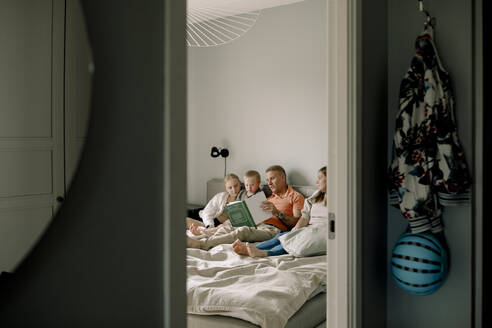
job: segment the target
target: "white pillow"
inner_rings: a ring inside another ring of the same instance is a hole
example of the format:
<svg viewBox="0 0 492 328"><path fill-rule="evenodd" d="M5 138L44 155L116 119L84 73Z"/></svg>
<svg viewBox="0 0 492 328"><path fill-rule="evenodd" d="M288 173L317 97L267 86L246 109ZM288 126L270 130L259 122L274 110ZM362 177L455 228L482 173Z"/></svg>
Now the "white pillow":
<svg viewBox="0 0 492 328"><path fill-rule="evenodd" d="M286 251L290 254L296 257L305 257L309 256L322 255L326 254L328 230L328 224L323 224L321 225L311 225L283 235L279 237L279 240Z"/></svg>

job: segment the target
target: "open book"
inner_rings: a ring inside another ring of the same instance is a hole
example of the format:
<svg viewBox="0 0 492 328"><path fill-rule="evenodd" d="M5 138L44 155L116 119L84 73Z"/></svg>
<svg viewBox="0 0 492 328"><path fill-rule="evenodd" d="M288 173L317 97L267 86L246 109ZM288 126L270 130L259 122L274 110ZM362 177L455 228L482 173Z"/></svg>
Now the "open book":
<svg viewBox="0 0 492 328"><path fill-rule="evenodd" d="M264 192L260 191L254 195L241 201L237 201L229 203L225 206L225 210L233 227L237 227L244 226L256 227L256 225L269 218L273 216L270 212L262 210L260 206L263 201L266 201L266 197Z"/></svg>

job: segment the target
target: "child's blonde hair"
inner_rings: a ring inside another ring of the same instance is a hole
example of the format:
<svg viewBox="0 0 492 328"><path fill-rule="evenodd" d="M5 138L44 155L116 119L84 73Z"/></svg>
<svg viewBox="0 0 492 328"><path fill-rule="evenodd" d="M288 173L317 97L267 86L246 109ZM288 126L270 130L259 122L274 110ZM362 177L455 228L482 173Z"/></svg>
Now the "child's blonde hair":
<svg viewBox="0 0 492 328"><path fill-rule="evenodd" d="M261 177L259 172L255 170L248 170L244 175L245 178L251 178L255 177L259 183L260 181L261 183Z"/></svg>
<svg viewBox="0 0 492 328"><path fill-rule="evenodd" d="M227 174L224 178L224 184L226 184L228 180L234 179L238 181L240 184L241 182L239 178L236 174L232 173Z"/></svg>

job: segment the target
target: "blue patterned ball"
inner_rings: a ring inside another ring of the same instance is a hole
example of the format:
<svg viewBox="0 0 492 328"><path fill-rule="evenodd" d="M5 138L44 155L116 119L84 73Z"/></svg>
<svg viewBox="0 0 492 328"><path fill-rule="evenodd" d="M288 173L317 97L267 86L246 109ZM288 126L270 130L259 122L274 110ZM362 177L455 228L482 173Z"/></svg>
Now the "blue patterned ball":
<svg viewBox="0 0 492 328"><path fill-rule="evenodd" d="M423 233L417 234L405 233L401 235L393 249L392 253L391 264L392 275L394 280L401 288L410 293L417 295L427 295L432 293L439 289L444 282L448 271L448 254L437 238L431 234Z"/></svg>

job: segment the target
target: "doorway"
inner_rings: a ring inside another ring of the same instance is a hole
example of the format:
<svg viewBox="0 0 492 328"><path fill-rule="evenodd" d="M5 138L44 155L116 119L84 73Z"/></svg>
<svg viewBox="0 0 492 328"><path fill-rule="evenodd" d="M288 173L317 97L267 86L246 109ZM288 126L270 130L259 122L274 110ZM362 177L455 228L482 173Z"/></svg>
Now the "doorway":
<svg viewBox="0 0 492 328"><path fill-rule="evenodd" d="M227 169L241 173L250 168L259 168L261 172L275 161L285 161L286 170L293 172L290 182L297 184L309 184L314 182L311 172L315 172L324 161L329 167L329 185L338 185L329 191L338 196L330 198L329 211L336 214L336 238L330 242L329 252L330 262L338 264L329 266L328 295L328 327L346 327L357 322L356 290L359 286L357 274L348 275L349 269L355 270L357 263L356 232L357 226L355 209L358 183L357 147L354 143L359 136L355 131L360 125L356 110L358 103L355 78L356 52L356 40L348 42L350 33L355 33L356 19L353 5L340 1L307 1L292 7L298 9L302 6L320 6L314 10L317 19L307 20L300 11L290 13L293 21L282 21L280 15L269 17L272 25L268 28L261 26L252 29L236 43L227 44L214 49L188 49L189 54L188 77L191 81L188 92L194 96L188 98L188 203L205 204L206 184L211 177L220 178L226 169L223 158L210 158L211 146L225 147L231 152L227 160ZM275 124L300 134L307 134L306 139L312 141L299 144L292 152L287 149L272 154L262 140L277 137L268 131ZM288 62L297 56L312 62L300 66L305 72L299 71L299 81L292 83L288 80L294 70L301 70ZM297 105L299 109L298 114L307 113L323 122L306 122L295 118L291 109ZM321 94L317 103L300 102L297 93ZM317 40L320 57L308 57L302 49L312 49ZM307 159L296 159L297 153L312 156ZM320 145L324 148L321 155L312 150ZM236 138L233 134L247 135L252 132L250 138ZM289 15L287 7L275 9L284 11L283 15ZM278 52L269 53L263 50L272 48ZM259 17L257 24L268 24ZM312 107L321 108L321 111L311 111ZM278 110L279 94L282 106ZM309 128L320 125L318 131ZM264 109L266 104L271 106L269 111ZM267 29L277 33L267 34ZM275 118L283 113L285 118ZM259 63L252 66L255 59ZM212 80L209 76L219 76ZM252 51L252 42L256 42ZM284 60L285 66L279 65ZM321 63L317 68L312 66Z"/></svg>

